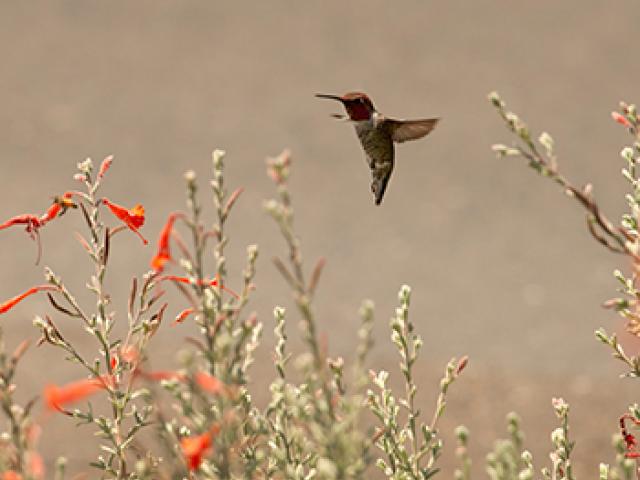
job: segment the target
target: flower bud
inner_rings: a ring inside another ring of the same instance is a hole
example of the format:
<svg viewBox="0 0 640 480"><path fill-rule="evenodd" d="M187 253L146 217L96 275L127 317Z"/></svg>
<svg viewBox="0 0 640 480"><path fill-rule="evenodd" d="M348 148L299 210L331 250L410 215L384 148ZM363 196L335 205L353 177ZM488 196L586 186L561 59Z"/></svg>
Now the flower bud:
<svg viewBox="0 0 640 480"><path fill-rule="evenodd" d="M467 441L469 436L469 431L466 426L462 425L459 426L455 428L455 435L461 443L466 444Z"/></svg>
<svg viewBox="0 0 640 480"><path fill-rule="evenodd" d="M602 480L607 480L609 476L609 465L604 463L600 463L599 466L599 479Z"/></svg>
<svg viewBox="0 0 640 480"><path fill-rule="evenodd" d="M532 469L528 468L527 468L523 470L518 474L518 479L521 480L532 480L533 478L533 473Z"/></svg>
<svg viewBox="0 0 640 480"><path fill-rule="evenodd" d="M195 171L191 170L189 170L184 173L184 177L185 181L190 184L196 181L196 175Z"/></svg>
<svg viewBox="0 0 640 480"><path fill-rule="evenodd" d="M563 429L561 427L557 427L551 434L551 438L552 442L556 447L560 447L564 441L565 440L564 433Z"/></svg>
<svg viewBox="0 0 640 480"><path fill-rule="evenodd" d="M627 146L628 147L623 148L620 153L621 157L626 160L630 163L633 163L634 160L633 155L633 150L632 148Z"/></svg>
<svg viewBox="0 0 640 480"><path fill-rule="evenodd" d="M77 167L80 171L81 172L85 174L90 174L93 168L93 164L91 159L87 158L86 160L77 164Z"/></svg>
<svg viewBox="0 0 640 480"><path fill-rule="evenodd" d="M489 100L495 107L502 108L505 106L501 99L500 100L499 94L495 91L493 91L487 95Z"/></svg>
<svg viewBox="0 0 640 480"><path fill-rule="evenodd" d="M546 132L544 132L540 135L539 140L540 144L542 144L549 152L553 150L554 145L554 141L550 134Z"/></svg>
<svg viewBox="0 0 640 480"><path fill-rule="evenodd" d="M226 154L226 152L222 150L218 149L217 149L212 153L213 165L214 163L214 168L217 169L221 168L223 160Z"/></svg>

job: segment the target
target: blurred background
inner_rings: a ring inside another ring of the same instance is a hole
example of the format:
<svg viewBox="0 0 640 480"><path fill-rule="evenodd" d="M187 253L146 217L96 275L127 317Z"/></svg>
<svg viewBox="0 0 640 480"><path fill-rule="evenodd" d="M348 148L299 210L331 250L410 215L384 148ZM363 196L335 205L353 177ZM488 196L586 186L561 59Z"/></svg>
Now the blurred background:
<svg viewBox="0 0 640 480"><path fill-rule="evenodd" d="M397 356L388 339L388 322L403 282L413 286L412 317L426 342L419 368L422 411L432 412L440 376L448 358L469 354L470 365L452 391L442 430L447 442L443 478L450 476L455 466L453 428L462 422L470 428L475 477L484 477L484 458L494 439L505 434L505 414L517 409L538 465L547 465L551 431L556 424L550 398L562 395L570 404L578 474L594 475L599 461L613 461L610 439L627 404L635 400L630 381L617 377L623 369L592 336L598 326L622 333L621 321L599 304L615 294L614 268L626 268L623 259L605 251L586 233L582 209L517 159L497 160L489 145L512 140L485 95L495 89L537 134L548 130L556 141L562 171L577 184L593 181L596 198L614 220L625 209L619 152L630 138L609 116L621 100L640 101L636 51L638 3L631 0L613 2L410 1L240 2L169 1L105 2L78 0L42 3L4 2L0 7L0 163L0 222L18 213L45 211L53 196L73 187L76 162L116 155L102 194L121 204L143 203L148 211L144 234L154 240L169 212L184 207L184 171L194 169L199 175L204 203L209 206L210 153L215 147L227 150L227 186L246 188L229 223L231 284L240 280L248 243L260 244L257 287L251 307L265 324L266 335L254 370L256 399L264 403L272 370L272 310L275 305L291 306L291 296L269 259L286 251L276 227L262 211L262 202L274 194L263 160L287 147L293 152L292 194L308 269L320 255L328 259L315 307L332 356L351 358L359 322L357 308L365 297L376 302L376 341L370 366L389 370L398 378ZM398 146L396 168L382 206L375 208L371 199L369 171L352 128L328 117L341 108L313 97L316 92L340 94L354 89L367 92L381 112L400 118L439 116L444 120L427 139ZM82 289L92 267L71 233L83 225L74 212L42 230L43 260L35 267L36 247L18 227L0 233L0 299L9 298L42 281L43 265L51 266L85 302L91 299ZM28 353L19 376L21 398L29 399L48 382L65 383L85 374L45 345ZM130 277L146 270L154 247L143 248L135 235L121 235L113 249L108 282L116 309L124 310ZM68 419L53 417L48 421L41 442L47 461L66 453L76 474L95 453L89 428L74 429ZM31 325L33 315L49 312L44 295L32 297L1 318L9 346L39 335ZM156 366L175 366L176 339L196 332L192 324L157 334L154 349ZM89 351L96 348L79 326L61 317L63 331ZM291 309L289 335L296 339L296 316ZM628 349L639 345L627 338Z"/></svg>

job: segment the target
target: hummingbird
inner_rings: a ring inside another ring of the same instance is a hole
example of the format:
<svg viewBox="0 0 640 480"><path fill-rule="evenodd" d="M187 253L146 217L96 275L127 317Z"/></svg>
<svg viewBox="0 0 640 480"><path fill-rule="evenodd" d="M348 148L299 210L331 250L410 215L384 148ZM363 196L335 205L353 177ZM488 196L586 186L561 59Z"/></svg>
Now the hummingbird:
<svg viewBox="0 0 640 480"><path fill-rule="evenodd" d="M406 141L422 138L434 129L440 118L409 120L399 120L388 118L377 111L371 100L364 92L350 92L341 96L317 93L315 97L334 100L341 102L347 111L348 117L340 114L332 114L334 118L346 120L353 123L358 137L365 152L367 162L371 170L372 178L371 188L376 206L381 203L394 167L394 142L400 143Z"/></svg>

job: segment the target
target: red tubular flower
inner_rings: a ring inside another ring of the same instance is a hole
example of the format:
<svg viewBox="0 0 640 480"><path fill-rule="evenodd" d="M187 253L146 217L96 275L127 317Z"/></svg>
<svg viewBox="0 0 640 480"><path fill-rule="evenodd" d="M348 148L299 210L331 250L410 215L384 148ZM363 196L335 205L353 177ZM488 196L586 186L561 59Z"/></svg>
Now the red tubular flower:
<svg viewBox="0 0 640 480"><path fill-rule="evenodd" d="M110 364L112 372L113 371L118 368L123 361L126 364L133 364L135 369L137 364L140 360L140 356L139 352L135 346L131 345L120 347L120 348L111 352Z"/></svg>
<svg viewBox="0 0 640 480"><path fill-rule="evenodd" d="M194 309L192 308L187 308L179 313L174 320L171 325L175 325L181 323L190 315L194 313Z"/></svg>
<svg viewBox="0 0 640 480"><path fill-rule="evenodd" d="M36 452L30 452L28 456L28 469L33 477L37 479L43 479L45 475L45 467L44 462L40 454Z"/></svg>
<svg viewBox="0 0 640 480"><path fill-rule="evenodd" d="M48 290L52 290L57 291L58 289L57 287L50 285L40 285L31 288L25 292L4 302L0 304L0 314L4 314L12 308L17 304L27 297L36 293L40 291Z"/></svg>
<svg viewBox="0 0 640 480"><path fill-rule="evenodd" d="M170 252L170 239L173 228L173 225L176 219L184 215L176 212L169 215L168 219L160 234L158 241L158 249L157 253L153 258L151 262L151 266L153 270L159 273L163 271L165 263L172 259Z"/></svg>
<svg viewBox="0 0 640 480"><path fill-rule="evenodd" d="M208 392L214 394L218 394L223 392L225 386L223 382L216 377L205 372L198 372L195 376L196 382L201 389Z"/></svg>
<svg viewBox="0 0 640 480"><path fill-rule="evenodd" d="M139 204L135 205L132 209L127 209L119 205L113 203L106 198L102 198L102 203L106 205L115 216L119 219L142 240L145 246L148 242L139 231L139 228L143 226L145 219L145 212L143 206Z"/></svg>
<svg viewBox="0 0 640 480"><path fill-rule="evenodd" d="M179 283L192 284L196 283L200 286L218 286L218 281L217 277L211 280L209 279L203 279L196 282L186 277L173 275L165 275L160 277L158 281L171 281ZM222 290L226 291L236 298L239 298L239 295L232 290L227 288L228 287L221 286Z"/></svg>
<svg viewBox="0 0 640 480"><path fill-rule="evenodd" d="M76 208L77 206L72 199L74 192L67 191L63 195L59 197L55 197L53 204L49 208L46 213L39 218L40 226L44 225L58 216L64 214L68 208Z"/></svg>
<svg viewBox="0 0 640 480"><path fill-rule="evenodd" d="M41 226L55 218L56 218L62 209L63 208L61 204L55 201L49 208L46 213L42 215L39 219Z"/></svg>
<svg viewBox="0 0 640 480"><path fill-rule="evenodd" d="M626 428L625 421L629 420L636 425L640 425L640 421L630 414L626 414L621 416L619 420L621 434L625 443L626 452L625 453L625 458L631 458L636 459L640 458L640 453L637 449L638 444L636 439L634 435L629 433Z"/></svg>
<svg viewBox="0 0 640 480"><path fill-rule="evenodd" d="M111 353L110 363L111 371L115 370L119 365L120 361L119 360L118 353L114 351L114 352Z"/></svg>
<svg viewBox="0 0 640 480"><path fill-rule="evenodd" d="M46 213L40 216L33 214L23 214L15 216L0 225L0 230L16 225L26 225L26 229L28 233L32 233L50 221L56 218L60 213L64 213L69 208L73 208L76 206L72 199L74 192L66 192L60 197L56 197Z"/></svg>
<svg viewBox="0 0 640 480"><path fill-rule="evenodd" d="M0 230L16 225L21 224L26 225L26 231L30 233L36 230L41 226L40 220L38 216L31 214L23 214L12 217L5 222L0 225Z"/></svg>
<svg viewBox="0 0 640 480"><path fill-rule="evenodd" d="M631 457L635 457L639 456L638 452L635 451L635 450L637 446L637 441L634 435L627 433L624 437L627 452L626 453L627 458Z"/></svg>
<svg viewBox="0 0 640 480"><path fill-rule="evenodd" d="M66 212L67 209L71 207L75 208L76 206L71 197L78 192L66 192L60 197L56 197L53 203L43 215L39 216L32 214L23 214L15 216L0 224L0 231L15 225L25 225L25 229L32 240L37 241L38 247L38 252L36 262L38 265L41 254L41 247L39 233L39 229L47 223L62 214Z"/></svg>
<svg viewBox="0 0 640 480"><path fill-rule="evenodd" d="M190 471L194 471L198 469L202 461L202 458L206 452L211 446L211 434L207 432L207 433L201 435L182 438L180 442L183 455Z"/></svg>
<svg viewBox="0 0 640 480"><path fill-rule="evenodd" d="M24 478L20 474L12 470L8 470L7 472L6 470L2 477L2 480L21 480Z"/></svg>
<svg viewBox="0 0 640 480"><path fill-rule="evenodd" d="M61 387L51 384L46 386L43 393L46 407L50 410L55 410L65 413L64 406L80 401L95 393L99 390L107 388L107 383L111 381L110 377L101 377L99 378L86 379L70 383Z"/></svg>
<svg viewBox="0 0 640 480"><path fill-rule="evenodd" d="M182 452L188 467L190 471L194 471L198 469L202 461L203 457L211 447L212 440L219 431L219 427L216 425L209 430L209 431L199 435L187 437L183 437L180 441Z"/></svg>
<svg viewBox="0 0 640 480"><path fill-rule="evenodd" d="M627 128L631 128L632 126L631 122L623 115L615 111L611 113L613 120Z"/></svg>

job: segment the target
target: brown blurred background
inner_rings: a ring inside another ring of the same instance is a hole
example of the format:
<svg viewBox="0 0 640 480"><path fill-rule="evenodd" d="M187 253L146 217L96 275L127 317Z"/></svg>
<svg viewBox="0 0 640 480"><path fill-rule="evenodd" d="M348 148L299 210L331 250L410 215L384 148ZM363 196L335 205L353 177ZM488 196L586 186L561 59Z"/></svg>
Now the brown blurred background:
<svg viewBox="0 0 640 480"><path fill-rule="evenodd" d="M397 359L388 339L387 323L402 282L413 286L412 316L426 342L420 367L422 411L432 411L439 376L448 358L468 353L472 361L463 378L451 391L450 408L442 425L448 448L443 463L446 479L454 467L452 430L459 422L470 426L475 477L484 477L483 458L495 438L504 434L504 415L514 409L521 413L528 443L539 465L548 464L549 434L555 423L550 397L562 396L570 403L578 473L594 476L598 461L611 461L610 436L627 404L635 399L630 381L617 378L623 369L592 336L598 326L621 331L619 319L598 306L616 292L612 269L626 265L588 238L581 210L552 185L530 172L520 160L497 160L488 147L511 139L485 97L494 88L538 133L545 129L555 137L562 170L577 183L593 181L597 198L614 219L623 209L620 150L629 139L609 115L621 99L640 101L637 88L640 70L634 45L638 32L638 3L632 0L612 2L412 1L239 2L169 1L107 2L103 1L3 2L0 8L0 163L0 221L18 213L44 211L52 196L72 187L76 161L114 154L116 159L102 193L123 204L144 203L148 213L144 233L154 239L168 213L184 205L183 172L193 168L201 177L203 200L209 199L206 183L213 148L227 149L227 185L246 187L230 224L229 267L239 280L247 243L259 243L261 255L253 305L267 331L255 373L257 398L266 398L266 379L271 378L272 309L275 304L290 306L290 295L269 259L285 250L277 230L260 206L274 191L264 171L264 158L289 146L295 158L291 186L308 267L320 255L328 259L317 302L321 330L328 338L332 355L351 356L358 322L357 310L363 297L375 299L377 310L376 344L371 367L395 370ZM368 92L381 112L398 117L442 116L443 121L429 139L399 146L397 166L382 207L374 208L369 189L369 173L352 128L328 118L339 107L312 98L315 92L340 93L356 89ZM34 267L35 247L19 227L0 234L0 298L8 298L41 281L43 265L52 266L79 293L91 266L70 233L82 224L74 214L43 229L44 264ZM67 382L83 374L51 348L45 347L30 352L20 374L21 398L28 398L49 381ZM94 453L89 428L75 430L66 419L53 418L47 423L41 446L48 460L66 452L76 473ZM143 249L135 236L121 236L115 246L109 282L117 309L124 306L129 277L146 269L153 249ZM1 319L10 345L38 335L30 325L33 314L47 311L44 296L32 298ZM194 332L190 325L156 336L156 364L174 365L175 338ZM95 347L80 328L60 319L65 331L89 351ZM290 336L295 337L296 316L291 311Z"/></svg>

